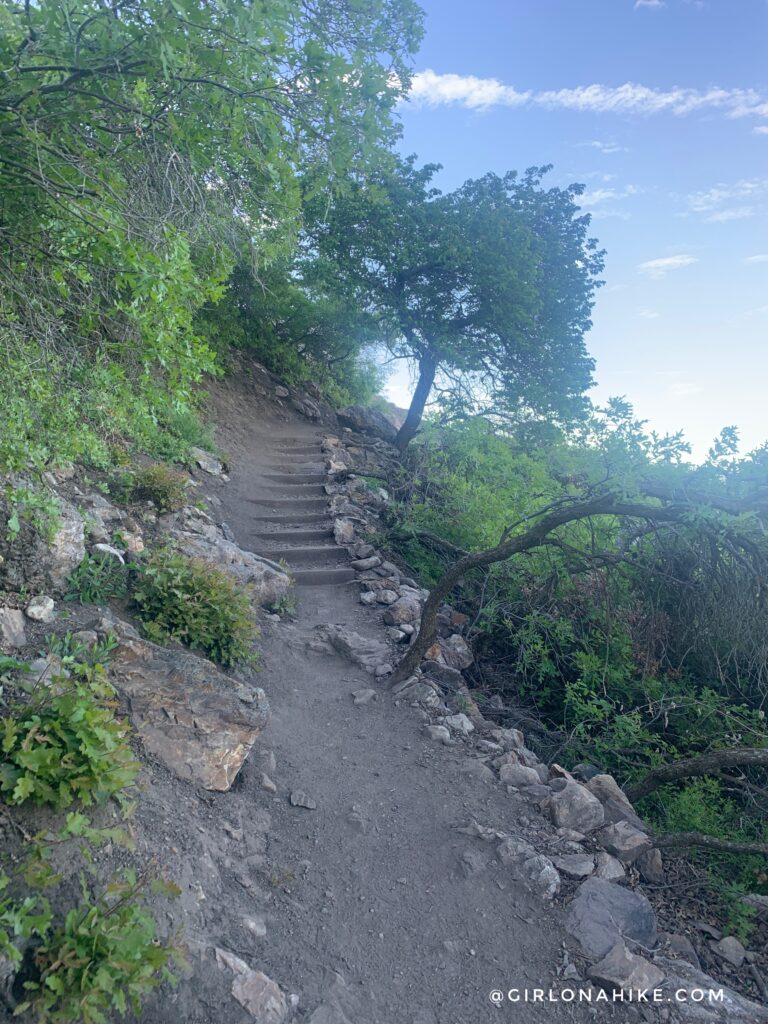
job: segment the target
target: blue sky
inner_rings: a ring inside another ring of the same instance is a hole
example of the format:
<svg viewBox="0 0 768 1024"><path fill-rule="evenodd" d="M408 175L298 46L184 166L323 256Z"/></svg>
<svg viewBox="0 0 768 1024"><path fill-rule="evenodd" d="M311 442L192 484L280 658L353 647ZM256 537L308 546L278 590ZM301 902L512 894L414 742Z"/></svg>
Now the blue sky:
<svg viewBox="0 0 768 1024"><path fill-rule="evenodd" d="M437 183L445 191L483 173L553 163L552 183L584 182L584 207L593 214L593 233L608 251L607 265L587 344L597 363L595 401L622 394L660 431L683 429L700 457L723 425L738 426L744 451L768 440L768 230L768 0L472 0L421 0L428 18L410 101L402 106L403 151L445 165ZM402 367L389 382L388 394L401 404L407 404L408 376Z"/></svg>

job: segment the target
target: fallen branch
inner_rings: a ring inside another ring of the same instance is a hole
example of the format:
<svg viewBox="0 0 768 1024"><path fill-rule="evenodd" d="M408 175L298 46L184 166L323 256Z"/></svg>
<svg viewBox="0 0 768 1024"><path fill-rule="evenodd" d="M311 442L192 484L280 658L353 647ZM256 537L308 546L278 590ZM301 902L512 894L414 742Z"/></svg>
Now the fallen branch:
<svg viewBox="0 0 768 1024"><path fill-rule="evenodd" d="M753 854L761 854L768 855L768 844L756 842L740 842L728 840L697 832L682 832L678 833L667 833L651 838L652 847L661 849L697 846L716 851L732 853Z"/></svg>
<svg viewBox="0 0 768 1024"><path fill-rule="evenodd" d="M720 768L739 766L755 766L768 767L768 748L735 747L728 749L714 751L698 757L680 760L654 769L637 782L626 788L626 794L631 803L653 792L665 784L687 778L699 777L717 773Z"/></svg>

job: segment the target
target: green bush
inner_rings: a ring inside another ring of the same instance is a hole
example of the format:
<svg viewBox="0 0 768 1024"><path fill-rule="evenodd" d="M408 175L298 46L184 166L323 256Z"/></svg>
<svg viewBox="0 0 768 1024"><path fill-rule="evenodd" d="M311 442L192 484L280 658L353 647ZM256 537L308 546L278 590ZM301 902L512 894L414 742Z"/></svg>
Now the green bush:
<svg viewBox="0 0 768 1024"><path fill-rule="evenodd" d="M108 554L96 554L87 556L69 578L66 600L79 602L85 604L102 604L112 599L125 597L128 592L128 568L114 557Z"/></svg>
<svg viewBox="0 0 768 1024"><path fill-rule="evenodd" d="M29 998L17 1008L16 1014L31 1010L40 1024L71 1024L80 1020L85 1024L105 1024L111 1011L116 1010L122 1017L129 1009L138 1016L141 998L164 981L176 981L168 967L171 958L180 959L178 950L160 944L156 937L156 922L141 901L143 880L137 881L134 872L126 871L122 879L113 882L102 897L94 899L83 880L83 903L67 912L62 925L54 929L45 910L30 922L30 910L19 921L26 932L40 935L42 940L35 951L36 979L24 983ZM178 895L178 888L164 883L154 883L153 888L167 895ZM6 913L12 925L16 925L16 915Z"/></svg>
<svg viewBox="0 0 768 1024"><path fill-rule="evenodd" d="M151 500L161 513L176 511L183 507L187 500L187 490L188 476L162 463L158 463L141 469L131 475L129 486L129 500Z"/></svg>
<svg viewBox="0 0 768 1024"><path fill-rule="evenodd" d="M28 801L61 809L78 801L85 806L106 801L132 784L140 768L130 749L128 724L115 717L114 692L101 665L72 665L73 679L55 675L38 683L20 683L28 698L14 706L0 720L3 761L0 765L0 796L7 804L18 805Z"/></svg>
<svg viewBox="0 0 768 1024"><path fill-rule="evenodd" d="M248 594L223 571L209 564L166 549L153 555L142 567L132 596L148 636L158 642L171 637L187 645L201 650L214 660L226 666L252 658L251 646L257 634Z"/></svg>

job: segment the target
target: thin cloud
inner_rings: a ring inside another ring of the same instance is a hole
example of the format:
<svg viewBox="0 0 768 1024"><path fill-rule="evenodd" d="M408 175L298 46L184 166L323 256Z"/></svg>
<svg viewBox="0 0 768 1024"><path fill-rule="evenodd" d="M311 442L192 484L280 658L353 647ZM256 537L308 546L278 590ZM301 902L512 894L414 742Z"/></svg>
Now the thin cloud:
<svg viewBox="0 0 768 1024"><path fill-rule="evenodd" d="M612 142L606 142L598 140L587 141L578 145L595 149L605 155L611 155L624 152L629 152L628 147Z"/></svg>
<svg viewBox="0 0 768 1024"><path fill-rule="evenodd" d="M692 193L687 197L688 205L693 212L702 213L714 211L730 202L742 200L753 199L768 192L768 179L763 178L742 179L733 183L719 183L711 189Z"/></svg>
<svg viewBox="0 0 768 1024"><path fill-rule="evenodd" d="M768 125L760 125L753 127L752 132L757 135L768 135Z"/></svg>
<svg viewBox="0 0 768 1024"><path fill-rule="evenodd" d="M653 320L660 317L660 313L652 308L639 308L636 312L637 317L648 320Z"/></svg>
<svg viewBox="0 0 768 1024"><path fill-rule="evenodd" d="M723 223L750 218L755 215L755 207L743 206L718 211L705 218L707 222L718 223Z"/></svg>
<svg viewBox="0 0 768 1024"><path fill-rule="evenodd" d="M585 207L594 207L609 202L619 201L637 194L640 190L635 185L628 185L625 189L621 190L611 188L588 191L581 195L578 199L579 205Z"/></svg>
<svg viewBox="0 0 768 1024"><path fill-rule="evenodd" d="M752 256L744 258L743 262L748 265L755 264L761 264L768 263L768 254L757 254Z"/></svg>
<svg viewBox="0 0 768 1024"><path fill-rule="evenodd" d="M678 255L653 259L639 264L638 270L642 273L653 278L658 279L665 277L667 273L684 268L698 262L698 258L685 254Z"/></svg>
<svg viewBox="0 0 768 1024"><path fill-rule="evenodd" d="M634 9L641 9L646 8L657 9L665 6L664 0L635 0Z"/></svg>
<svg viewBox="0 0 768 1024"><path fill-rule="evenodd" d="M705 90L677 87L666 91L630 82L617 86L594 84L554 90L537 91L529 90L521 91L496 79L451 73L440 74L429 68L414 75L408 99L416 107L458 106L472 110L487 110L497 107L514 107L537 106L549 109L566 109L583 112L646 115L665 113L683 116L699 111L719 111L729 117L761 116L768 117L768 99L754 89L726 89L714 87Z"/></svg>

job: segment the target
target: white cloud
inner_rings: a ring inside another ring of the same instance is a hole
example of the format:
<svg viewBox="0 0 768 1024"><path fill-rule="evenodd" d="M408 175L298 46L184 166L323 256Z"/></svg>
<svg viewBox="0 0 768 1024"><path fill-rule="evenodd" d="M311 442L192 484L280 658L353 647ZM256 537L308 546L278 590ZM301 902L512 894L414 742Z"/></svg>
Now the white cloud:
<svg viewBox="0 0 768 1024"><path fill-rule="evenodd" d="M638 267L639 271L653 278L659 279L664 277L668 273L675 270L681 269L698 262L698 258L688 255L682 254L680 255L658 258L641 263Z"/></svg>
<svg viewBox="0 0 768 1024"><path fill-rule="evenodd" d="M744 258L743 262L746 264L761 264L768 263L768 254L756 254L756 255L749 257Z"/></svg>
<svg viewBox="0 0 768 1024"><path fill-rule="evenodd" d="M752 128L753 134L760 135L768 135L768 125L759 125Z"/></svg>
<svg viewBox="0 0 768 1024"><path fill-rule="evenodd" d="M705 218L707 222L722 223L749 218L755 215L755 207L745 206L740 207L728 208L716 212Z"/></svg>
<svg viewBox="0 0 768 1024"><path fill-rule="evenodd" d="M664 0L636 0L634 7L635 9L648 8L661 8L665 6Z"/></svg>
<svg viewBox="0 0 768 1024"><path fill-rule="evenodd" d="M651 320L659 318L660 316L659 312L650 308L645 307L643 308L639 308L636 312L636 316L643 319Z"/></svg>
<svg viewBox="0 0 768 1024"><path fill-rule="evenodd" d="M667 90L656 89L636 83L628 82L618 86L596 84L536 92L531 90L521 91L496 79L451 73L439 74L430 68L414 74L409 99L414 106L456 105L473 110L485 110L500 106L510 107L539 106L551 109L566 109L585 112L646 115L666 113L682 116L701 110L718 110L729 117L768 116L768 100L754 89L726 89L714 87L705 90L677 87Z"/></svg>
<svg viewBox="0 0 768 1024"><path fill-rule="evenodd" d="M421 106L457 105L472 109L486 109L496 106L519 106L528 103L533 95L529 92L519 93L514 87L505 85L495 79L484 79L469 75L447 74L437 74L431 68L414 75L409 96L410 101Z"/></svg>
<svg viewBox="0 0 768 1024"><path fill-rule="evenodd" d="M606 142L598 140L587 141L578 145L593 148L606 155L610 155L622 152L629 152L628 147L612 142Z"/></svg>
<svg viewBox="0 0 768 1024"><path fill-rule="evenodd" d="M742 179L734 183L719 183L711 189L692 193L687 198L690 208L695 212L707 212L715 210L727 203L733 201L752 199L768 191L768 178L753 178L751 179Z"/></svg>

